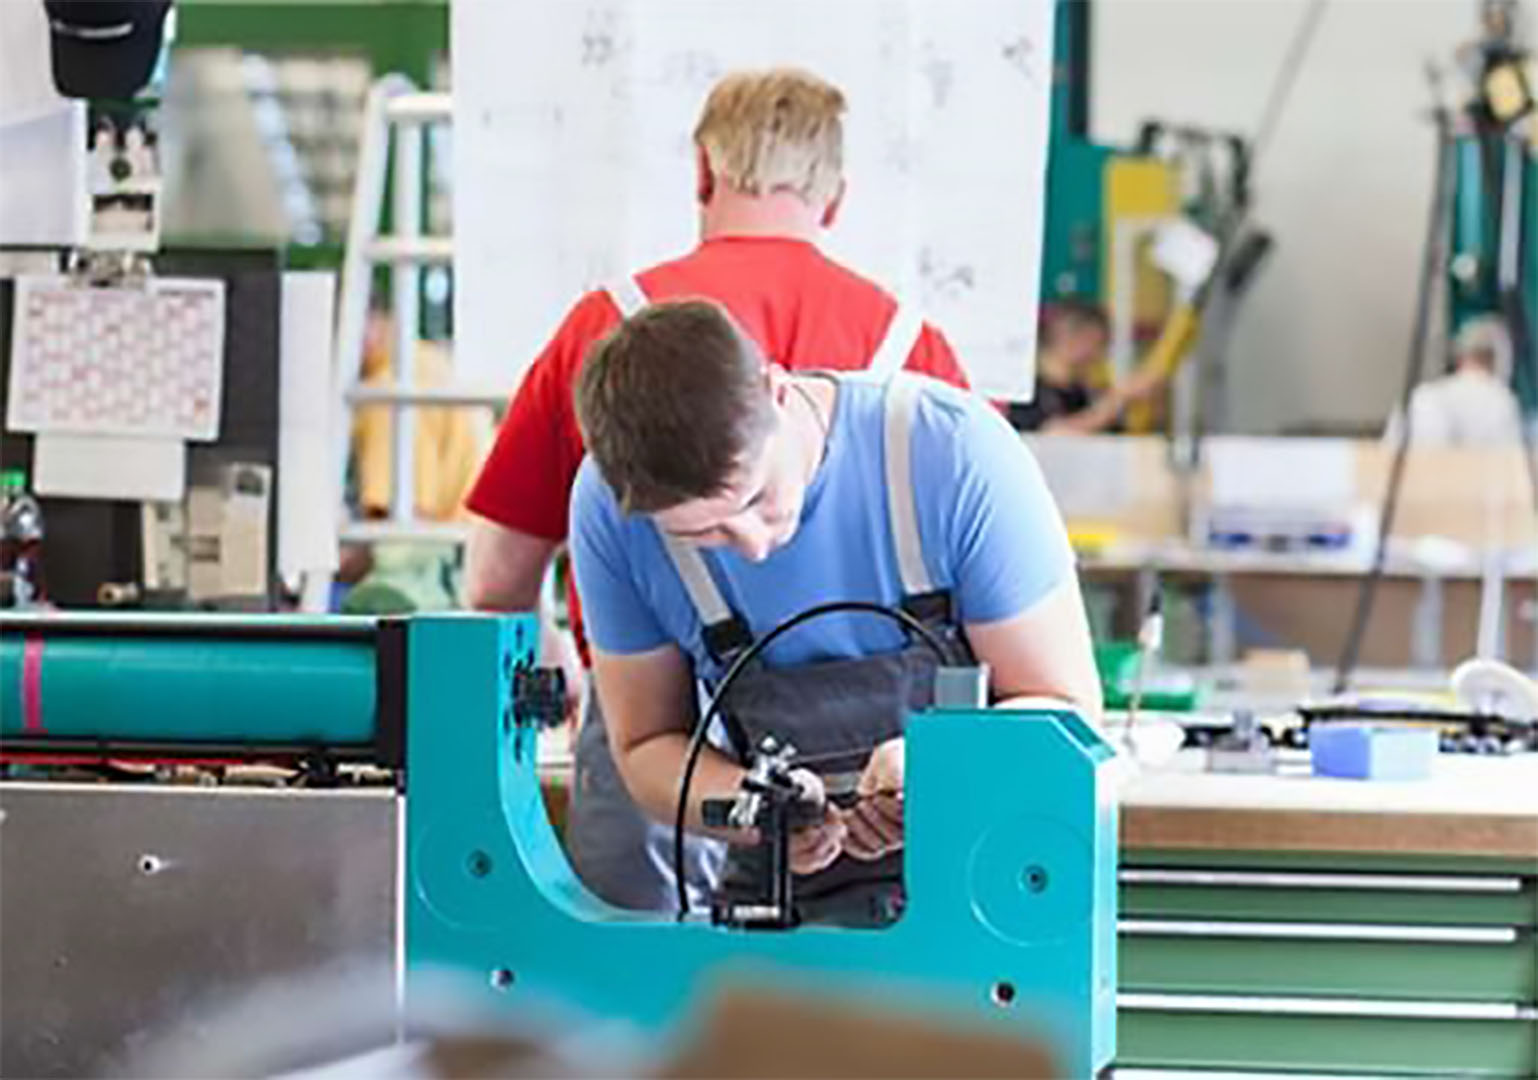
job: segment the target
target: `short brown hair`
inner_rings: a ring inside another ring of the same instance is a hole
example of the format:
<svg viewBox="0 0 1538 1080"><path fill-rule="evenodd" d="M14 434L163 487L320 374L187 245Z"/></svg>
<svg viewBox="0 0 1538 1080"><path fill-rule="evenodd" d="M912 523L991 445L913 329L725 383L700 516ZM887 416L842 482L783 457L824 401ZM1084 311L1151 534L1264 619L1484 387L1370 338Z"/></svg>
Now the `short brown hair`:
<svg viewBox="0 0 1538 1080"><path fill-rule="evenodd" d="M808 72L792 68L777 68L764 71L745 71L726 76L711 91L694 132L695 142L707 152L714 175L733 188L754 197L789 190L816 206L833 201L842 181L844 96L835 86Z"/></svg>
<svg viewBox="0 0 1538 1080"><path fill-rule="evenodd" d="M576 412L587 448L625 513L652 513L724 490L745 454L755 449L770 429L772 411L762 355L720 306L702 299L651 304L630 317L591 348L576 386Z"/></svg>
<svg viewBox="0 0 1538 1080"><path fill-rule="evenodd" d="M1049 343L1058 340L1064 331L1072 329L1088 329L1096 331L1107 338L1110 334L1110 323L1104 308L1095 301L1077 297L1064 297L1050 303L1044 333L1045 338Z"/></svg>

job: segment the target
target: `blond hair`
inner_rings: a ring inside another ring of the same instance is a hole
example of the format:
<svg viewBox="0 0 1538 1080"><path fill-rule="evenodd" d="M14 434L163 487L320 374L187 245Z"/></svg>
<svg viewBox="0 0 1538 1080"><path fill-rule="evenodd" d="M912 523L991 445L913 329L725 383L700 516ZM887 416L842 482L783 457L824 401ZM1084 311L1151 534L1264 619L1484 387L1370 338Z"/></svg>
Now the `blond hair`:
<svg viewBox="0 0 1538 1080"><path fill-rule="evenodd" d="M837 196L842 179L843 155L842 118L846 105L842 91L811 73L789 67L729 74L712 89L693 134L697 144L705 150L715 177L744 194L759 196L789 190L813 205L826 205Z"/></svg>

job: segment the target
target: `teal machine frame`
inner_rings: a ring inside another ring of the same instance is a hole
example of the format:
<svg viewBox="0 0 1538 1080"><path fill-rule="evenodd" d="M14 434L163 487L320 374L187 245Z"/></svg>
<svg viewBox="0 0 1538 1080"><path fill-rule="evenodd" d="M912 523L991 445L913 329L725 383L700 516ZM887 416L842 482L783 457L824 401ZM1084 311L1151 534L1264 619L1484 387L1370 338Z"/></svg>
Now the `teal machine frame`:
<svg viewBox="0 0 1538 1080"><path fill-rule="evenodd" d="M1117 815L1108 771L1114 752L1083 720L1068 711L929 710L910 718L907 783L907 909L897 924L877 931L805 926L783 931L746 931L625 912L599 902L575 877L546 814L536 767L539 715L519 698L520 676L536 663L536 624L527 617L436 615L403 620L177 619L0 619L0 752L46 753L53 737L74 753L119 742L147 753L181 743L192 756L218 756L242 745L261 757L264 744L289 755L322 756L336 744L353 759L392 751L404 726L403 961L405 1004L431 992L439 972L469 974L481 993L503 1008L565 1007L661 1037L718 981L740 976L893 1004L1017 1031L1046 1045L1064 1076L1090 1076L1111 1064L1115 1048ZM172 729L154 729L157 709ZM230 726L236 712L253 728Z"/></svg>

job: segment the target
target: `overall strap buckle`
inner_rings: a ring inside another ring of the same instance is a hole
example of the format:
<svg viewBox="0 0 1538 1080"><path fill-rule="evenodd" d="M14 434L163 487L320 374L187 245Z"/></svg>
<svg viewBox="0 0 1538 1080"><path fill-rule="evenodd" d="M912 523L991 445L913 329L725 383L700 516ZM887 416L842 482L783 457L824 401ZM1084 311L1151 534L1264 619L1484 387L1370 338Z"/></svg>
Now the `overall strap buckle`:
<svg viewBox="0 0 1538 1080"><path fill-rule="evenodd" d="M728 666L753 643L753 636L750 628L744 619L734 613L730 617L704 626L702 630L702 639L706 649L717 662Z"/></svg>

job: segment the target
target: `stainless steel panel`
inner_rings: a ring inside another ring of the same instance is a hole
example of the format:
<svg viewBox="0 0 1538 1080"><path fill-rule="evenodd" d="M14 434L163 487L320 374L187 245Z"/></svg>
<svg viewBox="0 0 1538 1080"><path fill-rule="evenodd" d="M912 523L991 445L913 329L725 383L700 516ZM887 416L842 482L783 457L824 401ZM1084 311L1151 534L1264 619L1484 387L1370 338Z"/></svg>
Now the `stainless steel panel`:
<svg viewBox="0 0 1538 1080"><path fill-rule="evenodd" d="M387 965L394 956L397 801L392 791L285 791L226 788L0 783L0 1075L35 1077L96 1075L131 1056L167 1028L265 980L355 961ZM381 1010L389 1006L391 987L380 984Z"/></svg>

